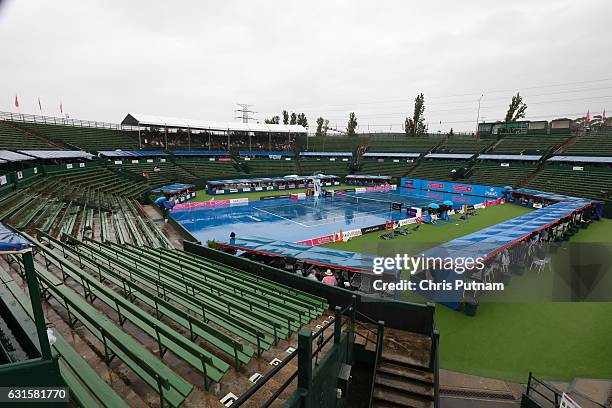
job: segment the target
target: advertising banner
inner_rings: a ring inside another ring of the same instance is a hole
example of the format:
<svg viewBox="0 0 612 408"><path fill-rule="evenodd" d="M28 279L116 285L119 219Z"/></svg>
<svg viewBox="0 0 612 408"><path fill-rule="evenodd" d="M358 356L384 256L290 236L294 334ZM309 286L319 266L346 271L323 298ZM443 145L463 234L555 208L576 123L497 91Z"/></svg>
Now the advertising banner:
<svg viewBox="0 0 612 408"><path fill-rule="evenodd" d="M412 188L419 190L434 191L449 193L470 195L491 198L502 198L503 187L460 183L430 180L402 178L400 184L401 187Z"/></svg>

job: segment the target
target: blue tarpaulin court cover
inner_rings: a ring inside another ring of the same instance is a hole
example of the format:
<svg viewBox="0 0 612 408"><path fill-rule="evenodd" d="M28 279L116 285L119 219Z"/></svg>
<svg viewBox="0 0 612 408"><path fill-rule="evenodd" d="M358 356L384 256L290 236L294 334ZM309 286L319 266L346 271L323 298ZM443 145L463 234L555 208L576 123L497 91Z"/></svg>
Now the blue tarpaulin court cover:
<svg viewBox="0 0 612 408"><path fill-rule="evenodd" d="M306 262L326 267L342 269L363 273L372 274L374 257L366 254L349 252L315 246L310 246L260 237L250 236L231 239L227 242L218 244L221 246L271 256L289 257L302 260Z"/></svg>
<svg viewBox="0 0 612 408"><path fill-rule="evenodd" d="M9 227L2 223L0 223L0 254L5 254L26 252L30 250L35 248L31 243Z"/></svg>

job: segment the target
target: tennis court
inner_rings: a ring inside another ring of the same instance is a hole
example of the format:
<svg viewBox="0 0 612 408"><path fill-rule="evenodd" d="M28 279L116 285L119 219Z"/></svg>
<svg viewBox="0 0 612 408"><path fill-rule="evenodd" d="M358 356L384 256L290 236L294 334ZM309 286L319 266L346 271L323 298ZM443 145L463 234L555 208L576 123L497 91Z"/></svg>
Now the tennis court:
<svg viewBox="0 0 612 408"><path fill-rule="evenodd" d="M212 239L219 241L227 240L230 230L239 236L244 235L261 236L292 242L296 242L337 232L383 224L388 221L407 218L407 207L423 207L433 202L440 203L446 200L452 200L457 206L482 202L482 198L455 194L439 193L423 193L410 189L400 189L392 191L379 192L335 194L331 197L309 197L297 200L287 198L253 201L245 205L214 208L185 208L173 210L173 217L202 242ZM401 210L392 210L392 202L401 204Z"/></svg>

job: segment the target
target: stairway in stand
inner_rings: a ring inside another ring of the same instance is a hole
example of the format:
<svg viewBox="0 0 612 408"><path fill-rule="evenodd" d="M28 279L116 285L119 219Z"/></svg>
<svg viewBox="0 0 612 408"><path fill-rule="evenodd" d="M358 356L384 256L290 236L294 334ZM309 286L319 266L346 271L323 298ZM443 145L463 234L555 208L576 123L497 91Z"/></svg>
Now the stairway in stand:
<svg viewBox="0 0 612 408"><path fill-rule="evenodd" d="M433 367L430 368L432 339L427 336L400 330L385 327L383 341L382 353L374 379L373 407L386 408L396 407L419 408L434 408L434 388L435 390ZM355 343L363 345L367 351L375 352L376 346L376 334L356 326L356 330L366 337L356 336ZM375 331L375 325L367 325L371 329Z"/></svg>

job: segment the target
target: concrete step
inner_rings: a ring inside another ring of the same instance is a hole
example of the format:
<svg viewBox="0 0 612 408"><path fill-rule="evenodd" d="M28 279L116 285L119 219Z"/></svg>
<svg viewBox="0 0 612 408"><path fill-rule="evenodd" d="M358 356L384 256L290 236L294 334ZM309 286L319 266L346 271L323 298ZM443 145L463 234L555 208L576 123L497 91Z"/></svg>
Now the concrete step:
<svg viewBox="0 0 612 408"><path fill-rule="evenodd" d="M434 408L434 401L420 397L407 394L376 386L373 395L374 399L373 403L373 407L385 408L390 407L424 408Z"/></svg>
<svg viewBox="0 0 612 408"><path fill-rule="evenodd" d="M433 384L429 384L418 381L407 380L404 378L382 373L377 373L375 380L375 384L388 388L391 388L400 392L414 394L424 398L434 398L434 388Z"/></svg>
<svg viewBox="0 0 612 408"><path fill-rule="evenodd" d="M427 371L423 371L411 368L406 366L398 365L386 362L382 362L379 366L377 371L380 373L390 374L396 376L432 384L434 383L434 377L433 373Z"/></svg>

